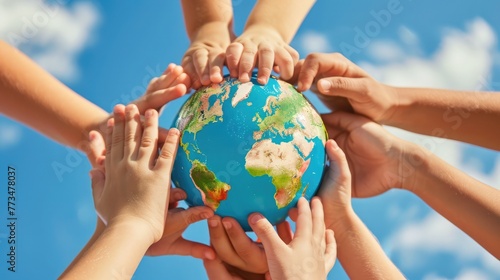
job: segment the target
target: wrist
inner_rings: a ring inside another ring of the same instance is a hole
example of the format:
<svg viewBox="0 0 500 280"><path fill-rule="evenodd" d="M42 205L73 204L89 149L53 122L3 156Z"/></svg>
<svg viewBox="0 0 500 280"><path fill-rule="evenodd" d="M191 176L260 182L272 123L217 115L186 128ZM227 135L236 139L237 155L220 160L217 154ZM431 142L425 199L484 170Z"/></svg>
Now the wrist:
<svg viewBox="0 0 500 280"><path fill-rule="evenodd" d="M220 46L224 45L224 49L230 42L232 37L234 36L231 24L223 21L212 21L204 24L197 29L190 38L191 43L196 42L208 42L212 44L216 44Z"/></svg>
<svg viewBox="0 0 500 280"><path fill-rule="evenodd" d="M425 176L424 176L430 162L429 158L430 152L424 148L416 144L404 141L404 145L402 158L400 164L399 172L401 173L401 189L403 189L414 193L418 192L418 188L425 185Z"/></svg>
<svg viewBox="0 0 500 280"><path fill-rule="evenodd" d="M380 123L391 126L400 127L401 123L404 122L407 113L406 108L411 107L413 102L411 96L402 88L381 84L384 88L384 92L386 92L388 96L388 100L386 102L388 103L388 107Z"/></svg>
<svg viewBox="0 0 500 280"><path fill-rule="evenodd" d="M280 33L275 27L270 24L262 23L256 23L254 24L247 24L244 29L242 35L247 34L255 34L259 36L266 36L266 38L277 38L282 41L285 41L283 34Z"/></svg>
<svg viewBox="0 0 500 280"><path fill-rule="evenodd" d="M350 206L342 215L331 224L326 226L328 230L329 229L333 230L337 244L340 244L342 240L343 240L352 233L355 229L356 221L360 219Z"/></svg>
<svg viewBox="0 0 500 280"><path fill-rule="evenodd" d="M105 228L103 232L118 232L125 237L138 244L142 244L146 250L150 246L156 242L161 238L161 234L158 235L152 227L151 224L142 219L133 217L129 217L122 215L110 220Z"/></svg>

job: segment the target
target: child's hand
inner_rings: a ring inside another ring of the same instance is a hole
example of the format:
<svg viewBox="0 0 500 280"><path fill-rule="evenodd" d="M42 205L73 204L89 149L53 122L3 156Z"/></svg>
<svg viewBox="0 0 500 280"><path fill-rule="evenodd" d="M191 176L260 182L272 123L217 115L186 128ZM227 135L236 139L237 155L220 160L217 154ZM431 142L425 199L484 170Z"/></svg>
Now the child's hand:
<svg viewBox="0 0 500 280"><path fill-rule="evenodd" d="M320 198L313 198L310 207L306 199L301 197L298 202L298 211L295 235L288 244L282 240L274 230L273 226L261 214L255 213L249 216L249 224L262 242L265 250L270 274L273 279L325 279L328 273L334 265L336 258L336 245L334 236L332 230L326 230L325 225L322 204Z"/></svg>
<svg viewBox="0 0 500 280"><path fill-rule="evenodd" d="M156 77L151 80L146 90L145 94L138 99L132 102L134 104L138 107L140 114L144 114L147 109L154 109L158 111L169 102L185 95L191 86L191 79L181 66L171 63L168 66L160 77Z"/></svg>
<svg viewBox="0 0 500 280"><path fill-rule="evenodd" d="M146 110L144 126L141 124L139 112L136 105L128 105L125 109L124 105L117 105L114 110L114 117L108 121L105 167L106 173L104 186L102 192L94 188L103 186L93 186L95 193L101 193L100 197L96 198L95 203L96 209L101 219L107 224L133 223L143 228L149 235L151 245L162 237L167 211L167 201L169 201L170 175L178 144L179 132L175 129L170 130L159 156L157 155L158 127L158 113L154 110Z"/></svg>
<svg viewBox="0 0 500 280"><path fill-rule="evenodd" d="M327 107L333 110L338 108L339 97L346 98L356 113L366 116L377 122L385 122L391 117L398 101L396 93L391 88L376 81L372 77L359 67L340 54L339 53L323 54L315 53L307 56L305 60L299 63L296 71L300 71L297 76L298 86L298 91L305 91L312 87L313 91L320 93L319 97Z"/></svg>
<svg viewBox="0 0 500 280"><path fill-rule="evenodd" d="M335 112L330 114L322 115L323 120L327 129L330 138L334 139L338 145L343 151L349 160L351 172L355 182L352 188L352 197L371 197L382 193L392 188L411 188L414 178L415 172L412 172L405 151L412 149L412 144L397 138L389 133L380 125L362 116L344 112ZM332 151L335 143L327 142L327 151L329 156L335 155ZM327 175L327 178L332 178L333 175ZM335 180L327 180L332 183Z"/></svg>
<svg viewBox="0 0 500 280"><path fill-rule="evenodd" d="M226 61L231 77L238 78L243 82L249 82L253 68L258 65L258 82L261 84L266 84L275 65L275 70L280 73L280 77L284 79L289 79L293 76L294 65L297 63L299 56L298 52L291 47L283 40L278 32L270 28L263 26L251 26L244 31L227 49L226 54Z"/></svg>
<svg viewBox="0 0 500 280"><path fill-rule="evenodd" d="M190 77L184 72L182 67L174 64L170 64L161 76L153 78L150 82L144 95L130 103L136 105L141 115L142 115L149 109L154 109L158 111L169 102L186 94L191 85ZM105 155L100 153L101 149L92 148L92 142L89 148L83 148L86 152L90 162L95 169L98 165L98 160L99 158L103 159ZM101 135L105 135L107 130L107 123L109 119L113 117L112 114L104 119L97 120L95 127L90 128L98 131ZM159 128L159 143L163 143L167 135L168 131L162 128Z"/></svg>
<svg viewBox="0 0 500 280"><path fill-rule="evenodd" d="M237 221L229 217L222 218L219 216L214 216L208 220L210 240L212 246L220 259L227 264L245 271L262 274L268 271L268 267L265 258L265 253L261 245L251 240L243 230Z"/></svg>
<svg viewBox="0 0 500 280"><path fill-rule="evenodd" d="M232 39L233 35L228 28L228 26L222 22L210 22L201 27L184 56L182 60L182 66L191 79L193 88L196 89L203 85L208 85L211 83L221 83L223 78L222 74L225 58L225 52Z"/></svg>
<svg viewBox="0 0 500 280"><path fill-rule="evenodd" d="M214 260L208 260L204 259L203 262L209 280L243 280L241 279L250 280L260 280L269 279L268 276L270 274L258 274L245 271L239 269L231 266L221 260L221 259L217 258Z"/></svg>
<svg viewBox="0 0 500 280"><path fill-rule="evenodd" d="M146 253L146 255L154 256L167 255L177 255L190 256L201 259L211 260L215 259L215 252L210 246L200 243L184 239L182 235L188 226L199 221L209 218L213 216L213 211L211 208L204 206L199 206L195 207L191 207L185 210L180 208L169 209L162 238L151 246ZM184 193L182 197L178 197L179 200L186 198Z"/></svg>

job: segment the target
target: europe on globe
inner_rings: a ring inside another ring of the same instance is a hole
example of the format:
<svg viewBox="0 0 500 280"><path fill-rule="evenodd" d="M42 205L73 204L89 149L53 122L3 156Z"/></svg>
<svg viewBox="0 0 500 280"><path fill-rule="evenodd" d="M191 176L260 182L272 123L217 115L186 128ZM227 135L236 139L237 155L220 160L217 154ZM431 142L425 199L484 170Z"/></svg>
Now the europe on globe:
<svg viewBox="0 0 500 280"><path fill-rule="evenodd" d="M291 85L272 76L265 86L258 84L254 73L250 82L242 83L237 79L226 76L221 83L201 88L192 95L181 108L172 125L181 131L180 143L172 174L172 180L176 187L182 188L187 194L186 202L191 206L208 205L221 217L229 216L236 219L246 231L252 230L247 221L248 215L254 212L261 212L273 225L286 219L289 209L295 206L298 199L302 196L309 200L316 192L321 180L325 164L325 144L327 137L326 130L320 116L304 96Z"/></svg>

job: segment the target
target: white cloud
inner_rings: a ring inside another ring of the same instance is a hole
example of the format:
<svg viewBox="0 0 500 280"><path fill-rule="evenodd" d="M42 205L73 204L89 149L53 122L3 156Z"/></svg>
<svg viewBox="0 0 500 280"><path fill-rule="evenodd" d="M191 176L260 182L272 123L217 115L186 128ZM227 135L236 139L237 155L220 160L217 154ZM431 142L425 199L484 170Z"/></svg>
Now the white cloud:
<svg viewBox="0 0 500 280"><path fill-rule="evenodd" d="M22 136L22 131L20 126L14 123L0 123L0 150L9 148L19 142Z"/></svg>
<svg viewBox="0 0 500 280"><path fill-rule="evenodd" d="M430 57L424 57L415 52L409 53L401 45L398 52L406 53L404 58L395 63L380 65L365 62L359 64L381 82L398 86L420 86L467 90L477 90L485 87L484 82L489 75L491 71L496 53L495 49L497 38L491 27L482 19L478 18L468 23L465 31L454 29L445 30L442 42L438 50ZM399 35L405 44L411 44L415 49L419 49L419 39L410 29L403 28ZM373 42L367 50L372 54L379 54L379 59L383 60L388 56L375 48L381 47ZM396 52L392 44L390 52Z"/></svg>
<svg viewBox="0 0 500 280"><path fill-rule="evenodd" d="M300 45L304 53L308 54L315 52L331 52L332 48L326 35L315 31L307 31L302 34L299 39Z"/></svg>
<svg viewBox="0 0 500 280"><path fill-rule="evenodd" d="M405 54L400 46L396 42L387 40L378 40L373 42L367 50L369 55L374 59L381 62L386 63L395 61L399 61L404 58Z"/></svg>
<svg viewBox="0 0 500 280"><path fill-rule="evenodd" d="M443 32L443 39L435 53L428 56L422 55L420 41L417 35L407 28L402 28L399 35L401 42L389 41L374 41L367 50L376 63L363 62L359 64L381 82L399 86L431 87L466 90L478 90L490 88L495 80L491 78L493 65L498 56L497 49L497 37L490 26L482 19L475 19L467 24L465 30L448 29ZM454 278L461 279L491 279L493 275L500 278L500 266L498 261L467 235L437 213L432 211L421 219L416 219L417 208L408 206L407 211L408 220L384 242L387 251L398 256L403 270L423 269L429 265L433 257L443 253L451 255L451 259L464 266L468 264L478 264L478 268L485 269L482 272L475 268L470 268L458 271ZM395 128L387 127L389 131L399 137L423 146L453 166L488 185L500 188L500 158L497 157L493 172L485 175L481 170L481 164L475 164L473 160L463 163L462 152L468 145L454 141L420 135ZM396 217L400 209L395 206L388 209L388 217ZM431 271L425 279L446 279Z"/></svg>
<svg viewBox="0 0 500 280"><path fill-rule="evenodd" d="M60 4L68 1L60 0L48 2L40 0L30 0L20 1L0 0L0 38L12 45L19 48L43 67L59 78L68 81L77 79L79 73L77 63L77 58L82 51L92 40L92 32L99 21L100 16L96 7L91 2L79 2L69 5Z"/></svg>
<svg viewBox="0 0 500 280"><path fill-rule="evenodd" d="M410 222L401 228L390 238L390 242L386 247L393 253L397 253L400 258L403 269L419 269L428 264L425 256L429 257L436 253L448 253L461 263L466 263L479 262L485 270L494 275L500 276L500 269L498 265L498 261L467 235L457 228L447 220L435 212L432 212L421 220L414 222ZM468 272L464 277L470 274Z"/></svg>

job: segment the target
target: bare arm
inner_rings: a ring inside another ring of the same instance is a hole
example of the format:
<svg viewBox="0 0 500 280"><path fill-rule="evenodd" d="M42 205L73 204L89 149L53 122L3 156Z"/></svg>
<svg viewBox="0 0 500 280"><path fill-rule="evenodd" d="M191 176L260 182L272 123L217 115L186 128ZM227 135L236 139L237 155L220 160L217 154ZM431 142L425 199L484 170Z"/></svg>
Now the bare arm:
<svg viewBox="0 0 500 280"><path fill-rule="evenodd" d="M82 149L82 145L87 142L88 134L91 130L97 127L99 123L108 117L108 113L79 95L63 84L37 65L21 52L5 43L0 41L0 88L0 94L2 101L0 105L0 112L12 118L25 124L60 143L76 148Z"/></svg>
<svg viewBox="0 0 500 280"><path fill-rule="evenodd" d="M290 43L301 24L316 1L314 0L258 0L247 20L245 30L246 30L255 26L264 26L275 30L278 32L285 43Z"/></svg>
<svg viewBox="0 0 500 280"><path fill-rule="evenodd" d="M251 79L253 68L258 65L258 70L257 81L261 84L266 84L273 69L284 79L292 78L294 67L299 58L298 52L289 45L295 34L314 3L314 0L259 0L249 16L243 33L228 47L226 55L227 64L231 76L239 79L243 82L247 82Z"/></svg>
<svg viewBox="0 0 500 280"><path fill-rule="evenodd" d="M500 150L500 137L498 126L500 122L500 93L484 92L467 92L450 90L419 88L401 88L385 85L375 80L362 69L338 53L330 54L311 54L302 62L298 81L298 90L306 90L314 83L321 99L328 107L335 110L342 104L339 99L347 100L354 111L380 123L398 127L418 133L462 141L492 149Z"/></svg>
<svg viewBox="0 0 500 280"><path fill-rule="evenodd" d="M418 133L462 141L492 149L500 150L500 136L499 132L500 116L500 94L488 92L467 92L435 89L415 88L404 88L388 87L396 93L397 101L394 106L393 114L387 119L381 122Z"/></svg>
<svg viewBox="0 0 500 280"><path fill-rule="evenodd" d="M404 187L418 196L435 210L470 236L496 258L500 258L500 246L498 239L500 228L500 191L478 181L444 162L439 158L419 147L413 147L406 156L408 166L415 168L415 175L413 180L408 180Z"/></svg>
<svg viewBox="0 0 500 280"><path fill-rule="evenodd" d="M222 70L224 63L226 49L234 36L233 31L233 17L232 2L229 0L215 0L211 1L203 0L182 0L182 4L187 34L191 43L182 60L182 65L193 82L193 88L197 88L203 85L207 85L211 83L218 83L222 81Z"/></svg>
<svg viewBox="0 0 500 280"><path fill-rule="evenodd" d="M352 209L351 200L351 175L345 154L338 146L336 142L329 140L326 144L326 149L330 162L330 167L325 176L318 194L322 200L325 213L325 223L328 228L334 231L337 244L337 250L338 258L350 279L404 279L404 277L398 269L387 256L374 236Z"/></svg>
<svg viewBox="0 0 500 280"><path fill-rule="evenodd" d="M86 246L82 252L70 267L61 275L61 279L122 279L131 278L149 246L154 242L150 239L150 235L143 229L145 224L123 223L118 224L109 224L94 242L89 241L90 247Z"/></svg>

